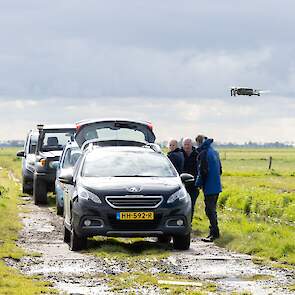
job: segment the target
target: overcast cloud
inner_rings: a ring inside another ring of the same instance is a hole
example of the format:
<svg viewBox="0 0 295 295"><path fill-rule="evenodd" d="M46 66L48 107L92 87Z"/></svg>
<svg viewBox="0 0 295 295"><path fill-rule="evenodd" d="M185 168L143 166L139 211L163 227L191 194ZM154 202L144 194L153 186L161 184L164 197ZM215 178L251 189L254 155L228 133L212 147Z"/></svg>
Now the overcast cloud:
<svg viewBox="0 0 295 295"><path fill-rule="evenodd" d="M89 117L114 116L147 119L154 122L156 133L161 140L171 137L192 136L198 133L206 133L220 141L233 141L242 142L246 140L267 141L294 141L295 105L295 63L294 20L295 2L291 0L276 1L272 0L250 1L235 0L187 1L139 1L97 1L53 1L0 1L0 33L1 38L0 59L0 139L23 138L27 130L40 122L71 122ZM228 94L231 85L242 85L271 90L270 94L250 98L241 97L234 99Z"/></svg>

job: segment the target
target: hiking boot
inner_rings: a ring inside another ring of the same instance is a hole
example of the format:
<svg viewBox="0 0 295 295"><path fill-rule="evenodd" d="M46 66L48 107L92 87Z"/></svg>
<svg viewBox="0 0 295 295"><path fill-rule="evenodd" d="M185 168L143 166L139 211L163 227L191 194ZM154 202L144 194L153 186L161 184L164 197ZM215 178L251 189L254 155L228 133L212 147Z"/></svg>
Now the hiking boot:
<svg viewBox="0 0 295 295"><path fill-rule="evenodd" d="M217 236L209 235L208 237L204 238L201 239L201 241L209 243L213 242L214 240L219 238L219 236Z"/></svg>

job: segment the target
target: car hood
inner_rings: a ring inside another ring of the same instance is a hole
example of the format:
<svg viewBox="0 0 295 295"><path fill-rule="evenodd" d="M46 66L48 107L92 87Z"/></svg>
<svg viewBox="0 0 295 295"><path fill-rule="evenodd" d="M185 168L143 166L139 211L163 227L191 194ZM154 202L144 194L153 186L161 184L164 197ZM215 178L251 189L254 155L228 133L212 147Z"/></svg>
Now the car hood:
<svg viewBox="0 0 295 295"><path fill-rule="evenodd" d="M80 184L89 190L93 192L105 195L166 195L170 195L176 191L179 190L182 185L181 181L179 177L114 177L83 177Z"/></svg>
<svg viewBox="0 0 295 295"><path fill-rule="evenodd" d="M40 152L40 156L41 155L47 158L54 157L60 157L62 153L62 151L60 150L56 151L46 151Z"/></svg>

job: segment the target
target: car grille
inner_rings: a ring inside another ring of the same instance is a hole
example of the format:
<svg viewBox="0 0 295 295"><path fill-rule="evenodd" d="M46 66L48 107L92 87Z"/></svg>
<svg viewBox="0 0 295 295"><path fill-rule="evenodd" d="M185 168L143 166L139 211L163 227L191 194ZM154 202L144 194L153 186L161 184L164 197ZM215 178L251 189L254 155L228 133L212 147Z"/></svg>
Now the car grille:
<svg viewBox="0 0 295 295"><path fill-rule="evenodd" d="M118 209L129 209L134 208L132 209L143 208L155 208L159 207L163 200L163 196L130 196L126 195L128 196L106 196L106 202L112 207Z"/></svg>

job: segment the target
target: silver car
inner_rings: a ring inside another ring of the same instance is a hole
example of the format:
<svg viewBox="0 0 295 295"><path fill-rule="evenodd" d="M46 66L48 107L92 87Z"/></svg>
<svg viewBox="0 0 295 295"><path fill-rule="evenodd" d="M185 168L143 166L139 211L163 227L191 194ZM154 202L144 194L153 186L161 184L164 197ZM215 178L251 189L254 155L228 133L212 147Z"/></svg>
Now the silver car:
<svg viewBox="0 0 295 295"><path fill-rule="evenodd" d="M18 152L17 155L18 157L22 157L22 191L23 193L32 194L33 190L33 178L35 162L35 154L39 133L36 131L30 130L28 133L23 150Z"/></svg>

